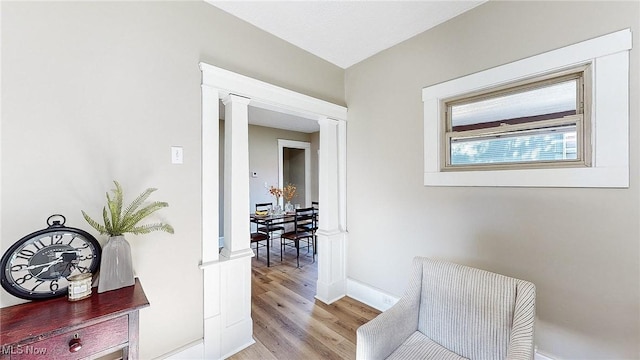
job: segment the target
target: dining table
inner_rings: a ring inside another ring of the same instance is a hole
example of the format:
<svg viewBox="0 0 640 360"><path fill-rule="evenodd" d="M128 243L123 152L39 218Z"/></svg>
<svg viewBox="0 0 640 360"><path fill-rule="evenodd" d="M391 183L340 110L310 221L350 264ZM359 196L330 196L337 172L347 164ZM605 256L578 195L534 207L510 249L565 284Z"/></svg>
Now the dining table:
<svg viewBox="0 0 640 360"><path fill-rule="evenodd" d="M270 233L270 227L278 225L282 225L295 222L295 212L283 212L281 213L272 213L265 215L257 215L254 213L250 214L250 222L255 223L257 227L264 226L266 229L266 233L268 237L266 247L267 251L267 266L270 267L270 241L271 239L269 235Z"/></svg>

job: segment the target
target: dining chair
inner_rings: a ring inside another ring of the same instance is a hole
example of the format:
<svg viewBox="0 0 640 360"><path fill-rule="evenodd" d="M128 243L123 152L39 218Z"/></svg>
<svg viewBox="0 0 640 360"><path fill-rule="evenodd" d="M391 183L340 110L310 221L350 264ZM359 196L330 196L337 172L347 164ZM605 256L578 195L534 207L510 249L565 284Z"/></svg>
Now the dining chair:
<svg viewBox="0 0 640 360"><path fill-rule="evenodd" d="M296 253L297 267L299 267L299 259L300 241L307 240L307 246L313 246L313 234L310 229L305 227L310 224L312 227L315 223L314 218L314 208L312 207L307 208L295 209L294 222L293 231L285 232L281 235L281 259L282 257L282 253L285 246L294 246L296 249ZM315 253L315 246L314 251Z"/></svg>
<svg viewBox="0 0 640 360"><path fill-rule="evenodd" d="M259 248L262 247L266 247L267 264L268 268L270 266L269 251L269 242L270 236L266 233L260 232L250 233L250 244L256 243L256 259L259 259ZM266 241L266 244L260 244L261 241Z"/></svg>
<svg viewBox="0 0 640 360"><path fill-rule="evenodd" d="M313 236L313 253L314 257L313 259L315 262L315 256L317 253L317 233L319 222L318 224L319 204L317 201L312 201L313 214L313 218L302 222L300 228L311 233Z"/></svg>
<svg viewBox="0 0 640 360"><path fill-rule="evenodd" d="M313 228L313 236L314 244L313 248L314 250L314 262L315 260L315 256L317 253L317 231L319 227L319 202L317 201L312 201L312 206L314 209L314 221L315 225Z"/></svg>

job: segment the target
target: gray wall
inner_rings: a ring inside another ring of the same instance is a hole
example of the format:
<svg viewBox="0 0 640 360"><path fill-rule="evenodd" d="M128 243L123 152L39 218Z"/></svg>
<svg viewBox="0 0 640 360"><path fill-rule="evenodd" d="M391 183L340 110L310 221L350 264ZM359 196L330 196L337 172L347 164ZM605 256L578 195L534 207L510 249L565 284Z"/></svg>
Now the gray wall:
<svg viewBox="0 0 640 360"><path fill-rule="evenodd" d="M308 142L311 142L311 134L252 125L249 128L249 153L250 171L254 171L258 172L258 178L250 178L250 198L251 210L254 209L255 203L268 202L275 202L274 198L264 186L265 182L276 187L278 186L278 139Z"/></svg>
<svg viewBox="0 0 640 360"><path fill-rule="evenodd" d="M640 333L640 258L638 149L639 137L639 25L639 2L495 2L491 1L437 27L347 69L346 76L346 97L349 110L348 129L348 211L349 245L347 269L350 278L397 295L402 295L408 277L411 257L420 255L453 261L532 281L537 285L537 341L540 351L565 359L609 359L638 358ZM423 187L423 115L421 88L623 29L629 26L634 34L630 78L630 189L603 189Z"/></svg>
<svg viewBox="0 0 640 360"><path fill-rule="evenodd" d="M202 2L1 2L1 22L2 119L1 148L1 252L27 233L45 227L46 217L56 212L67 216L68 225L91 230L81 217L81 208L98 217L104 202L104 193L113 187L111 180L118 179L125 189L125 196L134 196L149 186L160 188L153 197L171 204L158 216L176 227L176 234L155 233L141 237L127 236L132 246L134 266L152 305L141 311L141 359L153 358L202 338L202 271L197 267L201 259L201 135L200 72L197 64L201 61L344 106L344 71ZM170 149L172 145L184 146L184 165L170 165ZM1 291L0 302L4 306L20 301Z"/></svg>

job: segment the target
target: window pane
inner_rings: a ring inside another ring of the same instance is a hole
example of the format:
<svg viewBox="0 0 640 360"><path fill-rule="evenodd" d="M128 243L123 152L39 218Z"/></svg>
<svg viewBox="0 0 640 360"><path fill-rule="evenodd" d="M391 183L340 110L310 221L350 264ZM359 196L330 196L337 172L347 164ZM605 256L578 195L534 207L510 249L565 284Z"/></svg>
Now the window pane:
<svg viewBox="0 0 640 360"><path fill-rule="evenodd" d="M503 95L466 104L455 105L451 106L451 115L452 131L460 131L493 127L498 126L502 123L513 124L556 118L576 114L577 80L573 79L539 88L530 89L518 93Z"/></svg>
<svg viewBox="0 0 640 360"><path fill-rule="evenodd" d="M525 131L468 138L451 138L451 165L466 165L481 164L544 161L577 160L576 124L531 131Z"/></svg>

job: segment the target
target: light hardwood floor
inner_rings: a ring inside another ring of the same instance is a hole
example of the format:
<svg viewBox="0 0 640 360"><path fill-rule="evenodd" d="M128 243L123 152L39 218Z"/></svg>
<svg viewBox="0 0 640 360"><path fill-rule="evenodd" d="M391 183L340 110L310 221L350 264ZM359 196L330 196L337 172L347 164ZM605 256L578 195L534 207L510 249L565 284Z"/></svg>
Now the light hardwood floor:
<svg viewBox="0 0 640 360"><path fill-rule="evenodd" d="M356 329L379 314L377 310L346 296L329 306L314 298L317 278L317 264L312 261L311 251L307 254L306 249L301 249L300 260L300 268L296 268L295 249L289 248L284 255L284 261L280 262L279 240L275 239L271 251L271 267L266 267L266 248L259 248L259 258L252 258L252 313L255 344L229 358L234 360L279 359L354 359L356 350Z"/></svg>

